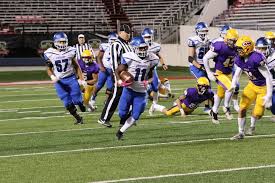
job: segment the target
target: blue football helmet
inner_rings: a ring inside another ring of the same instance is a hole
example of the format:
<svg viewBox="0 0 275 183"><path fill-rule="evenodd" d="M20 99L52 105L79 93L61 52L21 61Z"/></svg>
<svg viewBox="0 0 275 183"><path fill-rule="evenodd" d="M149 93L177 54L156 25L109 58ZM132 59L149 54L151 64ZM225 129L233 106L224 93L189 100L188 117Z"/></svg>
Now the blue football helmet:
<svg viewBox="0 0 275 183"><path fill-rule="evenodd" d="M57 32L59 33L55 33L53 37L54 45L56 48L62 51L66 50L66 49L68 45L68 40L67 35L63 32Z"/></svg>
<svg viewBox="0 0 275 183"><path fill-rule="evenodd" d="M228 25L225 25L221 27L220 30L220 37L224 38L226 34L229 29L231 29L233 28Z"/></svg>
<svg viewBox="0 0 275 183"><path fill-rule="evenodd" d="M135 53L141 58L142 58L142 59L146 57L148 53L148 45L143 38L144 37L139 36L137 37L133 37L130 43L130 44L133 48Z"/></svg>
<svg viewBox="0 0 275 183"><path fill-rule="evenodd" d="M271 48L271 44L265 37L261 37L259 38L258 38L255 44L255 46L256 50L262 53L267 57L269 56Z"/></svg>
<svg viewBox="0 0 275 183"><path fill-rule="evenodd" d="M114 42L114 41L118 39L118 36L116 32L111 32L108 36L108 41L110 44Z"/></svg>
<svg viewBox="0 0 275 183"><path fill-rule="evenodd" d="M147 44L151 45L152 41L153 41L154 31L150 28L146 28L142 31L141 35Z"/></svg>
<svg viewBox="0 0 275 183"><path fill-rule="evenodd" d="M207 24L203 22L200 22L196 24L195 29L197 35L204 41L204 40L206 37L208 33L208 29L209 31Z"/></svg>

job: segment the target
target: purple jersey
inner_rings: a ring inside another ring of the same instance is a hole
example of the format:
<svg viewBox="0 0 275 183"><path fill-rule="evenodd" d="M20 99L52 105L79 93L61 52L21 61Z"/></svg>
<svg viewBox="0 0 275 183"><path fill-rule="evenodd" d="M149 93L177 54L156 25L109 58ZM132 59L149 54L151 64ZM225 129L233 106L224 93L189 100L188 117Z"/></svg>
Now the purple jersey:
<svg viewBox="0 0 275 183"><path fill-rule="evenodd" d="M92 74L97 74L99 71L99 67L97 63L95 62L90 63L86 64L83 60L78 60L78 63L83 73L85 81L86 80L91 80L93 79Z"/></svg>
<svg viewBox="0 0 275 183"><path fill-rule="evenodd" d="M181 103L184 103L188 108L193 109L197 108L198 105L204 101L210 99L214 97L214 94L211 89L209 89L202 95L199 94L197 88L189 88L185 91L184 95L186 96L185 98L181 100Z"/></svg>
<svg viewBox="0 0 275 183"><path fill-rule="evenodd" d="M211 46L211 50L216 53L219 54L213 59L215 63L215 70L218 70L225 74L230 74L232 71L234 61L234 57L236 54L236 50L235 48L231 48L223 41L217 41L219 42L214 42Z"/></svg>
<svg viewBox="0 0 275 183"><path fill-rule="evenodd" d="M265 59L264 55L259 52L255 51L251 53L246 62L245 63L245 59L239 56L235 57L235 64L239 67L247 74L249 78L254 84L258 86L262 86L266 85L266 80L264 76L262 75L258 69L259 67L264 65L265 63Z"/></svg>

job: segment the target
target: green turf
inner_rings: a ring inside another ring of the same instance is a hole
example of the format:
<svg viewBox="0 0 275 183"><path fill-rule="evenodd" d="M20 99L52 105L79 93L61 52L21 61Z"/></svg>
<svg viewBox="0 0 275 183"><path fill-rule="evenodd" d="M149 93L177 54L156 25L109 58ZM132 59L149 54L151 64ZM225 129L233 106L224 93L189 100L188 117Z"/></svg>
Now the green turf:
<svg viewBox="0 0 275 183"><path fill-rule="evenodd" d="M257 125L256 138L247 138L239 142L232 141L228 139L237 132L237 126L236 119L229 121L225 119L223 115L220 116L221 124L217 125L212 124L209 117L203 113L203 108L198 108L192 116L188 116L184 119L179 116L166 117L159 113L155 113L153 117L148 116L148 105L137 126L132 127L126 134L123 141L117 141L115 137L119 120L117 112L112 120L114 128L106 128L96 122L103 106L104 94L98 96L98 110L93 113L81 113L85 120L85 125L73 125L74 119L67 114L58 98L56 97L54 88L50 85L43 85L39 86L22 86L0 87L0 182L18 182L22 183L37 182L55 182L86 183L95 181L125 179L129 178L191 173L195 172L267 165L275 165L274 155L275 147L275 124L270 121L270 111L266 111L266 115ZM177 176L163 178L133 181L134 182L221 182L275 182L275 168L266 168L264 169L246 170L206 174ZM172 87L177 96L186 88L194 85L194 80L178 80L172 82ZM159 102L167 107L171 106L172 100ZM32 154L49 152L54 154ZM242 87L248 81L242 80Z"/></svg>
<svg viewBox="0 0 275 183"><path fill-rule="evenodd" d="M42 80L49 80L49 78L46 72L46 68L44 72L44 70L36 71L6 71L0 72L0 82L8 82L23 81ZM169 70L165 71L160 67L158 69L158 74L163 77L169 77L167 76L174 77L180 77L191 76L187 67L181 67L169 66Z"/></svg>
<svg viewBox="0 0 275 183"><path fill-rule="evenodd" d="M6 71L0 72L0 82L7 82L24 81L41 80L49 80L49 78L46 72L46 68L45 67L45 71Z"/></svg>

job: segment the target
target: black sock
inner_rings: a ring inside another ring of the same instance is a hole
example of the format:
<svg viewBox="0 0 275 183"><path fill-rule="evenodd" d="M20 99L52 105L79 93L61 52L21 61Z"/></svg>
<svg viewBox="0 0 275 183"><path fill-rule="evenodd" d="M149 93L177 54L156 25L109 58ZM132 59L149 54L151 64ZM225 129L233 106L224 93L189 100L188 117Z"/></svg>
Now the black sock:
<svg viewBox="0 0 275 183"><path fill-rule="evenodd" d="M74 104L69 104L66 108L72 116L75 116L73 117L77 120L80 120L81 118L77 112L77 110Z"/></svg>

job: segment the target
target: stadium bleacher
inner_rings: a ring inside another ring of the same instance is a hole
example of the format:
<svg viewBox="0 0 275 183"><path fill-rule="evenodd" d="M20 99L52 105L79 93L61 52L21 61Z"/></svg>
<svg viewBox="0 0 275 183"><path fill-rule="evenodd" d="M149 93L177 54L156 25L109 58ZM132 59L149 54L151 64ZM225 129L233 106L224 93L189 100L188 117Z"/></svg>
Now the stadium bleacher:
<svg viewBox="0 0 275 183"><path fill-rule="evenodd" d="M228 24L236 28L242 29L263 30L267 30L274 29L275 27L274 20L275 22L275 12L273 11L275 7L275 0L260 0L256 1L239 1L232 6L227 10L213 20L213 25L216 26L221 26L225 24Z"/></svg>
<svg viewBox="0 0 275 183"><path fill-rule="evenodd" d="M1 23L6 23L14 27L17 32L30 32L50 32L63 31L67 32L71 31L75 32L84 31L104 32L115 30L117 19L124 23L130 24L136 32L140 32L146 25L158 29L164 29L169 26L180 24L183 19L195 8L206 0L140 0L136 1L114 0L50 0L46 1L38 0L0 0L0 17Z"/></svg>

